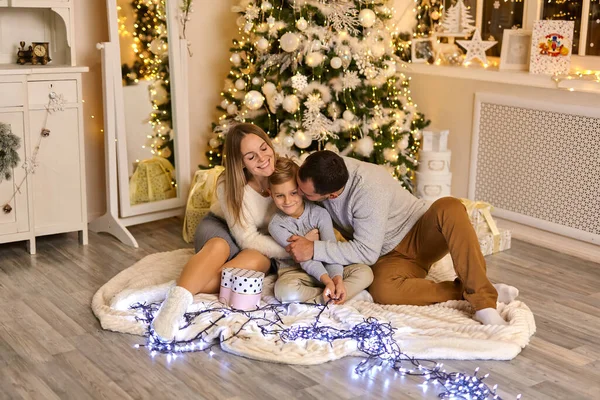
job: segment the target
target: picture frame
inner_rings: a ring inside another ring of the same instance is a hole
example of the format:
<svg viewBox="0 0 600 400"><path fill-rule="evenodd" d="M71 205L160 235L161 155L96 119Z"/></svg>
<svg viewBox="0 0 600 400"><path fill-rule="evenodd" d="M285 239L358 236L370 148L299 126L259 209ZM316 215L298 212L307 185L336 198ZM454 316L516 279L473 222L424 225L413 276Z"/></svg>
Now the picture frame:
<svg viewBox="0 0 600 400"><path fill-rule="evenodd" d="M569 72L573 46L574 26L574 21L560 20L539 20L534 23L532 35L530 63L529 72L537 74L565 74Z"/></svg>
<svg viewBox="0 0 600 400"><path fill-rule="evenodd" d="M413 38L411 42L411 63L433 63L435 60L435 49L434 44L432 38Z"/></svg>
<svg viewBox="0 0 600 400"><path fill-rule="evenodd" d="M525 71L529 70L530 60L531 43L532 37L532 31L519 29L505 29L503 33L502 45L501 52L499 70L518 70Z"/></svg>

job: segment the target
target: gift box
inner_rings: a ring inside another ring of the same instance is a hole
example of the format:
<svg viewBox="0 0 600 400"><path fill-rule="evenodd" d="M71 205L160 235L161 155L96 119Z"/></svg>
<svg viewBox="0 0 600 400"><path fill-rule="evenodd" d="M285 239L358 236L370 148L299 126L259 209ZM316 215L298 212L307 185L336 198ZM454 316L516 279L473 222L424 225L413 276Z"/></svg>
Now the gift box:
<svg viewBox="0 0 600 400"><path fill-rule="evenodd" d="M461 201L465 206L472 225L478 236L484 234L497 230L496 224L492 217L491 212L494 208L489 203L481 201L474 201L462 198Z"/></svg>
<svg viewBox="0 0 600 400"><path fill-rule="evenodd" d="M511 231L504 229L499 229L498 235L495 235L491 232L479 235L478 237L481 250L484 256L490 255L502 251L507 250L511 248Z"/></svg>
<svg viewBox="0 0 600 400"><path fill-rule="evenodd" d="M196 171L190 189L188 196L184 221L183 228L183 239L188 243L193 241L196 228L199 222L210 210L211 205L217 201L216 194L216 189L217 179L224 170L223 166L216 166L214 168Z"/></svg>
<svg viewBox="0 0 600 400"><path fill-rule="evenodd" d="M167 159L160 157L154 157L149 159L141 161L138 165L130 179L129 190L130 188L130 204L132 205L163 200L177 197L176 189L173 183L172 175L174 171L174 167Z"/></svg>
<svg viewBox="0 0 600 400"><path fill-rule="evenodd" d="M422 133L422 151L429 152L447 152L447 143L449 132L448 130L424 130Z"/></svg>
<svg viewBox="0 0 600 400"><path fill-rule="evenodd" d="M257 308L260 304L261 297L264 278L264 273L256 271L236 268L226 268L222 271L219 297L219 301L226 305L239 310L251 310Z"/></svg>
<svg viewBox="0 0 600 400"><path fill-rule="evenodd" d="M424 173L417 171L416 173L416 196L421 199L432 202L440 198L452 195L451 194L451 187L452 173L438 174Z"/></svg>
<svg viewBox="0 0 600 400"><path fill-rule="evenodd" d="M418 172L422 174L427 174L446 175L450 173L451 151L445 151L441 152L433 151L421 151L419 154L419 165Z"/></svg>

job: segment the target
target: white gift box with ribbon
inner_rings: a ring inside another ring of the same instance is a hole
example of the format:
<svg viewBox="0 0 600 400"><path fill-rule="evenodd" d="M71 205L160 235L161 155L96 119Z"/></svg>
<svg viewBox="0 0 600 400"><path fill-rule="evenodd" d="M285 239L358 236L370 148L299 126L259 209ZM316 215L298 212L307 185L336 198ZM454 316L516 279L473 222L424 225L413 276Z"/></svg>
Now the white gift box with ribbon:
<svg viewBox="0 0 600 400"><path fill-rule="evenodd" d="M449 130L433 130L424 130L422 133L422 151L433 152L443 152L447 151L447 143L449 132Z"/></svg>
<svg viewBox="0 0 600 400"><path fill-rule="evenodd" d="M478 237L482 253L485 256L501 251L510 249L511 245L511 231L498 228L496 223L493 219L491 212L493 208L489 203L481 201L474 201L467 199L460 199L466 208L472 225L476 232Z"/></svg>

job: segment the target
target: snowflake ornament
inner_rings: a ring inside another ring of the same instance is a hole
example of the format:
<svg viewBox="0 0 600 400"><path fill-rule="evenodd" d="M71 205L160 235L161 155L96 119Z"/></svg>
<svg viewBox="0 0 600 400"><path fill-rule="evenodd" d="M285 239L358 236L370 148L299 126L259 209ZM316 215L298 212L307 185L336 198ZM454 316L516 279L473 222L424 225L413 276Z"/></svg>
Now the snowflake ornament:
<svg viewBox="0 0 600 400"><path fill-rule="evenodd" d="M500 7L500 1L496 0L493 5L494 9L499 9Z"/></svg>
<svg viewBox="0 0 600 400"><path fill-rule="evenodd" d="M259 17L260 10L256 5L252 4L246 8L245 16L248 21L252 21Z"/></svg>
<svg viewBox="0 0 600 400"><path fill-rule="evenodd" d="M307 77L299 73L296 74L296 75L291 78L292 82L292 86L295 90L301 91L308 85L308 81Z"/></svg>
<svg viewBox="0 0 600 400"><path fill-rule="evenodd" d="M360 85L361 81L356 71L351 71L346 73L345 73L342 79L342 83L343 89L351 89L351 90L355 89Z"/></svg>

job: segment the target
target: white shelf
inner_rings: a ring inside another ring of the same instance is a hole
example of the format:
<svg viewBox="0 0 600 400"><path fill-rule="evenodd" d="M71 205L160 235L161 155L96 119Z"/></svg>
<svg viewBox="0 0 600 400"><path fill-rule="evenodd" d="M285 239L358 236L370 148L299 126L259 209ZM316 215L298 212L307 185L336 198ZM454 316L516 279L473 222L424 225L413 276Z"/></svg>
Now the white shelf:
<svg viewBox="0 0 600 400"><path fill-rule="evenodd" d="M72 73L79 73L88 72L89 68L85 66L56 65L46 64L48 65L34 65L4 64L0 64L0 76L3 75L28 74L49 74Z"/></svg>

